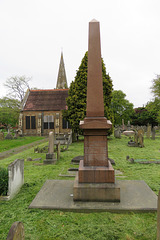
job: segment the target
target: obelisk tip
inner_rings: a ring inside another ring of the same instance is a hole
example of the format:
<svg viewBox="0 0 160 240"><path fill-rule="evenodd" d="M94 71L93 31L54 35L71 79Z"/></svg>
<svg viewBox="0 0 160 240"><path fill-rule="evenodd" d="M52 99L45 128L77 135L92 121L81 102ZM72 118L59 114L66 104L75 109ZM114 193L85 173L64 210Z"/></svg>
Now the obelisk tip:
<svg viewBox="0 0 160 240"><path fill-rule="evenodd" d="M98 22L96 19L92 19L90 22Z"/></svg>

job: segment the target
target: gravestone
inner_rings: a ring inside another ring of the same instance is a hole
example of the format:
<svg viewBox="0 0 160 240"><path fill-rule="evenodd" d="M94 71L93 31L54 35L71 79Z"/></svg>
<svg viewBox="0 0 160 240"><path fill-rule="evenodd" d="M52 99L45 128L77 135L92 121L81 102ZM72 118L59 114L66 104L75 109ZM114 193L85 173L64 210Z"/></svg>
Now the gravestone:
<svg viewBox="0 0 160 240"><path fill-rule="evenodd" d="M57 160L60 160L60 149L61 151L60 146L60 142L58 142L57 147Z"/></svg>
<svg viewBox="0 0 160 240"><path fill-rule="evenodd" d="M117 138L121 138L121 132L120 128L118 128L114 130L114 137Z"/></svg>
<svg viewBox="0 0 160 240"><path fill-rule="evenodd" d="M0 132L0 140L4 140L4 133L2 132Z"/></svg>
<svg viewBox="0 0 160 240"><path fill-rule="evenodd" d="M54 152L54 134L55 133L51 132L49 134L49 145L48 149L49 149L47 154L46 155L46 159L42 162L45 164L55 164L57 160L56 160Z"/></svg>
<svg viewBox="0 0 160 240"><path fill-rule="evenodd" d="M5 139L12 140L13 138L12 134L9 132L9 134L8 132L6 136Z"/></svg>
<svg viewBox="0 0 160 240"><path fill-rule="evenodd" d="M130 131L131 129L131 125L129 120L127 126L127 131Z"/></svg>
<svg viewBox="0 0 160 240"><path fill-rule="evenodd" d="M155 127L153 127L152 132L152 140L155 140L156 131Z"/></svg>
<svg viewBox="0 0 160 240"><path fill-rule="evenodd" d="M128 142L128 146L131 147L144 147L144 132L143 128L136 128L139 130L135 130L134 133L134 141L132 140Z"/></svg>
<svg viewBox="0 0 160 240"><path fill-rule="evenodd" d="M124 119L122 119L122 130L125 130Z"/></svg>
<svg viewBox="0 0 160 240"><path fill-rule="evenodd" d="M150 138L151 134L151 125L148 124L147 127L146 137L149 138Z"/></svg>
<svg viewBox="0 0 160 240"><path fill-rule="evenodd" d="M108 158L107 135L107 130L111 128L112 126L111 122L107 120L104 116L103 84L102 79L102 65L101 58L100 35L100 29L99 22L93 19L89 24L89 38L88 61L87 90L87 105L86 116L84 120L80 122L80 128L83 129L84 135L84 160L80 160L79 169L74 182L73 195L74 201L111 201L115 202L120 201L120 189L119 185L115 181L115 172Z"/></svg>
<svg viewBox="0 0 160 240"><path fill-rule="evenodd" d="M15 222L14 222L11 227L8 234L7 239L8 240L24 240L25 238L24 231L24 227L22 222L17 222L19 221Z"/></svg>
<svg viewBox="0 0 160 240"><path fill-rule="evenodd" d="M157 240L160 240L160 192L159 190L158 196L157 209Z"/></svg>

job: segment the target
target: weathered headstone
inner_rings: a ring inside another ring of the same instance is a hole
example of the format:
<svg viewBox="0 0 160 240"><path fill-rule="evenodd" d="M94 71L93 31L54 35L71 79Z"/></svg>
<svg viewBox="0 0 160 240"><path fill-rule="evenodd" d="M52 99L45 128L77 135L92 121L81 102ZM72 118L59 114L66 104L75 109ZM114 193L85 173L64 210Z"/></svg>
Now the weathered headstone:
<svg viewBox="0 0 160 240"><path fill-rule="evenodd" d="M157 209L157 240L160 240L160 190L158 196Z"/></svg>
<svg viewBox="0 0 160 240"><path fill-rule="evenodd" d="M24 183L24 159L17 159L11 163L8 167L8 193L7 195L11 197L9 198L13 198L15 195L20 189Z"/></svg>
<svg viewBox="0 0 160 240"><path fill-rule="evenodd" d="M0 140L4 140L4 133L2 132L0 132Z"/></svg>
<svg viewBox="0 0 160 240"><path fill-rule="evenodd" d="M151 134L151 125L148 124L147 126L147 130L146 137L149 138L150 138Z"/></svg>
<svg viewBox="0 0 160 240"><path fill-rule="evenodd" d="M8 133L7 134L5 138L6 139L12 140L13 138L12 134L10 132Z"/></svg>
<svg viewBox="0 0 160 240"><path fill-rule="evenodd" d="M152 140L155 140L156 131L155 127L153 127L152 132Z"/></svg>
<svg viewBox="0 0 160 240"><path fill-rule="evenodd" d="M49 148L48 148L49 150L47 154L46 155L46 159L42 162L45 164L55 164L57 160L56 160L54 152L54 134L55 133L51 132L49 134Z"/></svg>
<svg viewBox="0 0 160 240"><path fill-rule="evenodd" d="M100 35L100 28L99 24L96 20L92 20L89 24L89 38L88 61L88 67L87 90L87 105L86 116L84 120L80 122L80 127L84 132L84 160L80 160L79 170L74 183L73 196L74 201L120 201L120 189L115 182L115 173L113 168L108 158L107 135L107 130L111 128L112 126L111 122L107 120L104 116L103 84L102 79L102 65L101 58Z"/></svg>
<svg viewBox="0 0 160 240"><path fill-rule="evenodd" d="M127 126L127 131L130 131L131 129L131 125L129 120Z"/></svg>
<svg viewBox="0 0 160 240"><path fill-rule="evenodd" d="M60 142L58 142L57 147L57 160L60 160Z"/></svg>
<svg viewBox="0 0 160 240"><path fill-rule="evenodd" d="M116 129L114 131L114 137L117 138L121 138L121 132L120 128Z"/></svg>
<svg viewBox="0 0 160 240"><path fill-rule="evenodd" d="M24 231L24 227L22 222L17 222L19 221L15 222L14 222L11 227L8 234L7 239L8 240L24 240L25 238Z"/></svg>

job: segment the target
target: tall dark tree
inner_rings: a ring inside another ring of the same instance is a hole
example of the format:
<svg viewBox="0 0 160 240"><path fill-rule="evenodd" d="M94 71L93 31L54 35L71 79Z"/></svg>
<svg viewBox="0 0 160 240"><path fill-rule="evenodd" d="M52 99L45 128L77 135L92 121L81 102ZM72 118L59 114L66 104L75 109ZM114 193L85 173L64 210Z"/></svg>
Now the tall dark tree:
<svg viewBox="0 0 160 240"><path fill-rule="evenodd" d="M72 130L76 133L81 133L81 131L79 127L80 120L84 119L86 115L86 106L87 86L87 80L88 60L88 52L86 52L85 55L82 60L76 75L75 80L71 83L69 91L69 95L67 99L67 103L68 109L67 111L64 111L63 116L67 118L67 120L69 120L71 127L72 125ZM104 103L105 117L113 122L113 116L112 112L110 108L113 87L111 77L106 73L106 69L102 58L102 69L103 83ZM113 132L111 131L111 129L109 133Z"/></svg>

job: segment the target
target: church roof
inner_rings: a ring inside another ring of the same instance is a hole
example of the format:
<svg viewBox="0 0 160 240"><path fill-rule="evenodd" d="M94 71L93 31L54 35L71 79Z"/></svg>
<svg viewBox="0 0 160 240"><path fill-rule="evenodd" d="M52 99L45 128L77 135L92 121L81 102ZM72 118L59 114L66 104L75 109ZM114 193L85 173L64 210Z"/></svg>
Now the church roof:
<svg viewBox="0 0 160 240"><path fill-rule="evenodd" d="M57 81L56 89L64 89L68 88L66 75L64 63L63 57L63 53L61 53L61 57L59 66L59 70L58 74Z"/></svg>
<svg viewBox="0 0 160 240"><path fill-rule="evenodd" d="M24 106L22 110L23 111L56 111L65 110L66 108L66 99L68 96L68 90L70 89L52 89L48 90L30 90Z"/></svg>

